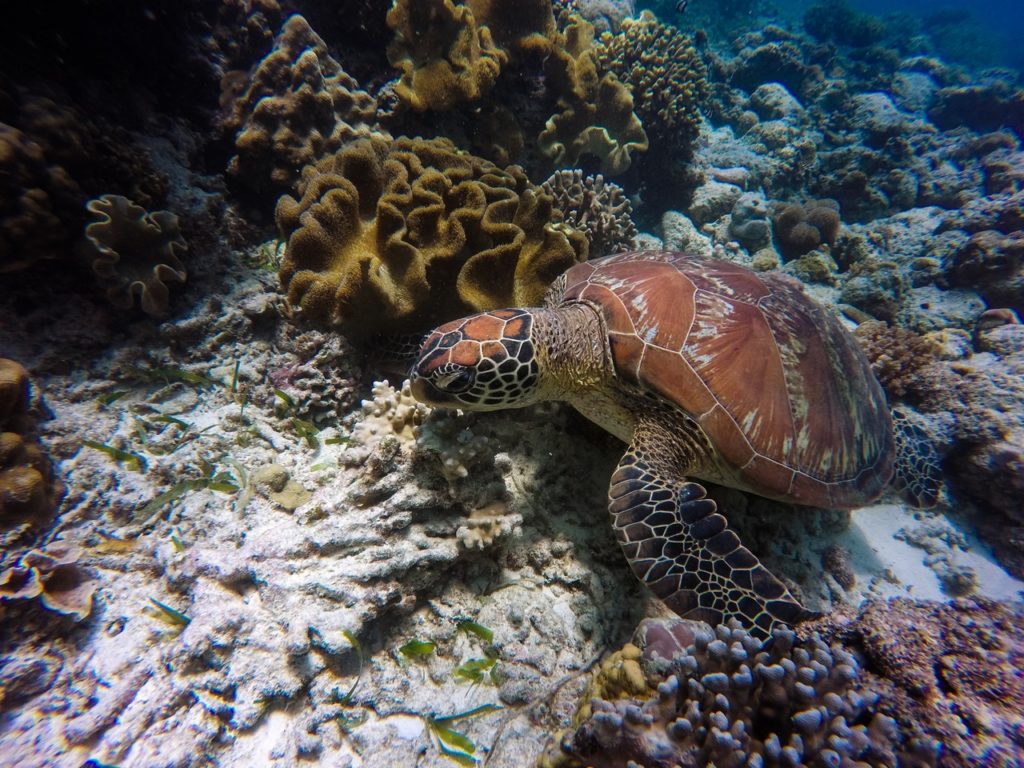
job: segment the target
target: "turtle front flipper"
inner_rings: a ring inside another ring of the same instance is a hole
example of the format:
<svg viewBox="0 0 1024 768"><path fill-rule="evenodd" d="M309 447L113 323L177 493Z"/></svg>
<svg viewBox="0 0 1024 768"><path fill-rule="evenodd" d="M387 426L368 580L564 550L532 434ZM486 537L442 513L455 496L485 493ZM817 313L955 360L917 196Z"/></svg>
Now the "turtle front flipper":
<svg viewBox="0 0 1024 768"><path fill-rule="evenodd" d="M905 412L895 408L891 412L896 448L896 457L893 486L907 502L918 508L925 509L933 507L937 502L942 483L940 457L934 444L926 433L909 418Z"/></svg>
<svg viewBox="0 0 1024 768"><path fill-rule="evenodd" d="M739 620L754 634L765 639L778 623L790 625L815 616L795 600L786 587L745 548L700 484L684 479L696 455L680 438L653 424L641 424L612 476L609 492L609 507L614 530L633 571L668 607L684 618L703 620L715 625L733 616Z"/></svg>

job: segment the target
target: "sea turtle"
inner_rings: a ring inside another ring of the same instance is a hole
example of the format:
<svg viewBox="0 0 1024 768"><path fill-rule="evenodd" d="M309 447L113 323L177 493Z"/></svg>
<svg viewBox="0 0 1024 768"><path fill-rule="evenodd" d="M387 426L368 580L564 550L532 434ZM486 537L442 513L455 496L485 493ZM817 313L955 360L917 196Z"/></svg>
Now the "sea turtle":
<svg viewBox="0 0 1024 768"><path fill-rule="evenodd" d="M880 495L894 473L897 441L884 395L856 341L834 314L811 299L794 279L771 273L757 274L737 264L677 252L645 251L620 254L572 266L551 288L544 307L489 311L445 324L426 337L411 373L412 393L430 405L479 410L519 407L545 400L564 400L629 445L611 478L608 503L615 533L636 576L678 615L717 623L733 615L763 637L778 623L792 624L810 616L784 585L745 548L695 477L779 500L814 506L849 508L869 503ZM912 487L935 490L931 476ZM923 467L919 457L902 464L911 469Z"/></svg>

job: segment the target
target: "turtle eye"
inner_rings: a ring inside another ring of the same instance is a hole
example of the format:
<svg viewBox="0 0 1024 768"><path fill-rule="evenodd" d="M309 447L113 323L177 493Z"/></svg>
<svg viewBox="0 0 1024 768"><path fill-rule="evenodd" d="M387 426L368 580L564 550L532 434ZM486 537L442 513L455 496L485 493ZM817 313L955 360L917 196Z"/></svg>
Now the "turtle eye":
<svg viewBox="0 0 1024 768"><path fill-rule="evenodd" d="M472 370L463 366L454 366L448 370L437 373L432 382L438 389L448 393L459 393L464 392L470 388L474 382L474 375Z"/></svg>

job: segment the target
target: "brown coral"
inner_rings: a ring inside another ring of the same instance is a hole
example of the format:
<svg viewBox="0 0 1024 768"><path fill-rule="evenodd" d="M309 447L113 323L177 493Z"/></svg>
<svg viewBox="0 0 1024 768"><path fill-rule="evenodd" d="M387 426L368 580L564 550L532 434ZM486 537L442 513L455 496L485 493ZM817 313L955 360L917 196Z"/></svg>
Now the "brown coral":
<svg viewBox="0 0 1024 768"><path fill-rule="evenodd" d="M250 191L290 191L304 166L315 162L353 139L368 135L375 130L376 101L357 84L329 54L326 46L301 15L294 15L287 20L275 41L273 50L255 67L244 93L233 103L230 114L223 120L223 129L234 135L237 154L230 160L228 172Z"/></svg>
<svg viewBox="0 0 1024 768"><path fill-rule="evenodd" d="M390 61L404 73L394 90L397 97L413 109L443 111L459 104L478 104L502 81L515 82L515 77L542 85L545 104L554 103L556 111L547 121L538 138L539 147L557 166L576 163L582 155L595 155L601 162L601 171L609 176L627 170L635 153L647 149L647 137L635 113L628 88L611 74L599 75L591 25L575 17L563 33L556 27L550 0L536 0L512 4L490 0L469 0L461 4L450 0L397 0L388 15L388 23L397 34L389 50ZM487 104L482 114L495 113L494 104Z"/></svg>
<svg viewBox="0 0 1024 768"><path fill-rule="evenodd" d="M645 152L649 145L642 123L633 111L633 97L629 90L610 72L599 76L592 44L593 28L586 22L580 21L567 28L565 37L566 70L574 73L575 87L568 89L558 101L558 112L549 119L538 137L538 144L556 167L577 164L582 157L589 155L599 159L601 173L609 175L623 173L631 166L633 154Z"/></svg>
<svg viewBox="0 0 1024 768"><path fill-rule="evenodd" d="M398 0L388 12L387 21L396 36L388 48L388 59L403 73L395 88L396 95L415 110L446 110L458 103L478 100L491 90L509 56L495 45L489 28L481 25L469 7L446 0Z"/></svg>
<svg viewBox="0 0 1024 768"><path fill-rule="evenodd" d="M595 258L635 248L637 230L631 218L632 208L621 187L611 182L606 182L601 175L584 177L582 171L576 170L557 171L542 184L544 191L553 196L555 208L561 211L566 224L584 232L589 240L589 258Z"/></svg>
<svg viewBox="0 0 1024 768"><path fill-rule="evenodd" d="M663 24L649 11L643 11L638 19L625 19L619 34L603 34L596 52L602 71L614 73L632 92L635 109L653 142L687 151L698 134L701 119L700 105L709 95L706 68L690 39L673 26Z"/></svg>
<svg viewBox="0 0 1024 768"><path fill-rule="evenodd" d="M94 220L85 227L85 249L93 270L104 285L107 299L118 308L131 308L137 297L143 311L152 315L161 315L166 312L169 300L168 282L185 282L188 273L177 255L188 247L179 232L177 216L167 211L149 212L121 195L104 195L86 204Z"/></svg>
<svg viewBox="0 0 1024 768"><path fill-rule="evenodd" d="M941 348L934 340L883 322L870 320L860 323L856 329L855 334L871 365L874 373L891 399L899 399L920 391L927 378L926 368L936 360Z"/></svg>
<svg viewBox="0 0 1024 768"><path fill-rule="evenodd" d="M28 413L29 403L29 380L27 371L16 361L0 358L0 525L6 526L16 522L37 520L47 514L52 508L59 487L54 483L50 462L38 444L30 435L33 425Z"/></svg>
<svg viewBox="0 0 1024 768"><path fill-rule="evenodd" d="M299 200L286 196L277 204L277 226L288 244L280 275L292 308L313 323L340 326L352 334L422 330L448 319L482 309L538 303L551 281L567 267L587 256L586 238L582 233L559 224L550 196L531 184L517 165L505 170L459 150L450 141L400 138L392 142L376 139L361 140L304 171Z"/></svg>
<svg viewBox="0 0 1024 768"><path fill-rule="evenodd" d="M804 255L822 244L833 245L839 232L840 227L839 206L834 200L825 199L809 202L803 205L793 204L777 206L773 216L775 238L781 252L788 258L794 258Z"/></svg>
<svg viewBox="0 0 1024 768"><path fill-rule="evenodd" d="M77 622L88 617L92 609L93 597L98 585L77 563L82 553L79 547L63 543L55 543L43 550L31 550L21 557L16 565L0 573L0 602L37 599L49 610L72 617Z"/></svg>

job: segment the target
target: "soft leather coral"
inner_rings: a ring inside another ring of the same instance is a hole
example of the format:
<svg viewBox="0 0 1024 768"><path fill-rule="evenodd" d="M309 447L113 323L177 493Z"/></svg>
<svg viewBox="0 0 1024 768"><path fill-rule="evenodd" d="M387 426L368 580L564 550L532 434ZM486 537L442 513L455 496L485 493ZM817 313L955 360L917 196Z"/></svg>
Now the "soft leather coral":
<svg viewBox="0 0 1024 768"><path fill-rule="evenodd" d="M188 274L177 253L186 251L186 243L179 233L177 216L167 211L148 212L125 197L118 195L104 195L86 203L94 221L85 227L85 249L94 272L104 285L107 298L118 308L131 308L137 298L143 311L151 315L161 315L166 312L169 300L168 282L184 283Z"/></svg>
<svg viewBox="0 0 1024 768"><path fill-rule="evenodd" d="M293 312L316 324L338 326L355 336L386 332L417 332L473 311L539 303L554 277L587 255L586 235L561 224L550 195L531 184L517 165L504 169L457 149L449 140L400 138L391 143L381 139L361 140L304 171L299 200L286 195L279 201L276 216L280 234L289 241L280 276Z"/></svg>

